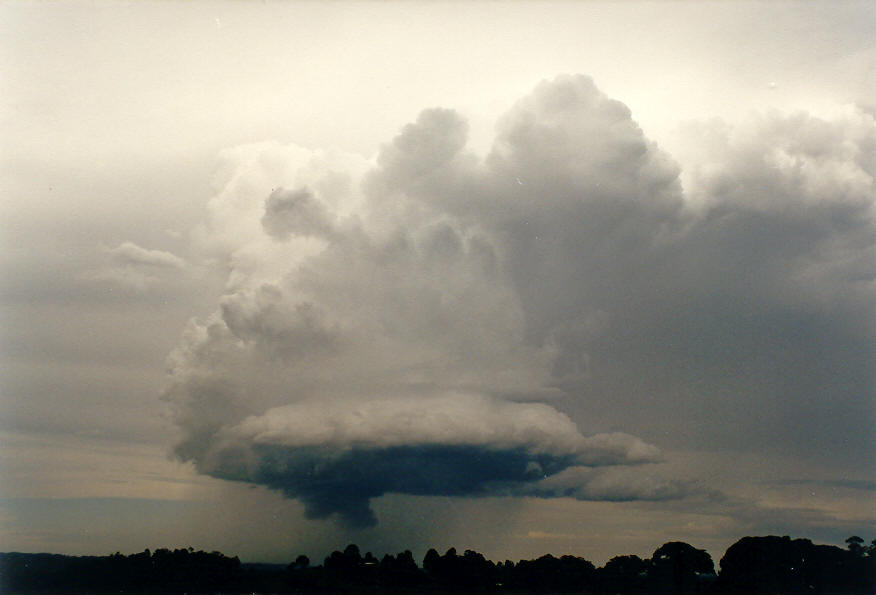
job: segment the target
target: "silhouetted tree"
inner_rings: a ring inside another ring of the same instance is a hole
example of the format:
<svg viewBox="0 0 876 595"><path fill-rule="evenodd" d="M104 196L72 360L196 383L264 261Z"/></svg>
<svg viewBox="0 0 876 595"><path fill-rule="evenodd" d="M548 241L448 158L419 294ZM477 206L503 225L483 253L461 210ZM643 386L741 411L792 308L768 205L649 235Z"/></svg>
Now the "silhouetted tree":
<svg viewBox="0 0 876 595"><path fill-rule="evenodd" d="M596 573L594 565L585 559L569 555L563 555L560 559L549 554L534 560L521 560L516 567L517 583L528 590L536 592L558 592L583 591L595 585L595 577Z"/></svg>
<svg viewBox="0 0 876 595"><path fill-rule="evenodd" d="M644 587L649 567L648 562L635 555L625 555L611 558L598 572L599 583L602 590L615 593L622 592L628 592L641 589Z"/></svg>
<svg viewBox="0 0 876 595"><path fill-rule="evenodd" d="M361 560L361 556L359 548L356 544L350 543L344 550L343 554L345 558L349 560L353 565L358 564Z"/></svg>
<svg viewBox="0 0 876 595"><path fill-rule="evenodd" d="M410 550L407 550L398 554L394 557L388 554L381 560L379 568L379 581L380 585L391 589L402 588L409 588L423 583L425 579L424 575L417 565Z"/></svg>
<svg viewBox="0 0 876 595"><path fill-rule="evenodd" d="M430 576L435 577L440 563L441 556L434 548L430 548L424 556L423 564L423 568Z"/></svg>
<svg viewBox="0 0 876 595"><path fill-rule="evenodd" d="M745 537L730 546L720 562L722 583L736 590L754 593L781 593L796 592L819 593L829 592L856 593L867 593L876 592L876 567L873 560L863 553L863 540L855 536L846 541L850 546L848 550L829 545L816 545L807 539L791 539L787 536L766 536L762 537Z"/></svg>
<svg viewBox="0 0 876 595"><path fill-rule="evenodd" d="M846 539L845 542L847 545L850 553L855 556L863 556L866 552L864 545L864 540L860 536L854 535Z"/></svg>
<svg viewBox="0 0 876 595"><path fill-rule="evenodd" d="M371 585L376 583L378 571L378 562L369 551L363 559L357 545L349 544L342 552L335 550L324 561L325 578L332 590L345 589L351 586Z"/></svg>
<svg viewBox="0 0 876 595"><path fill-rule="evenodd" d="M714 575L714 565L710 555L704 550L698 549L684 542L669 542L656 549L652 556L649 573L649 582L653 587L662 591L677 592L692 592L697 589L698 579L701 575Z"/></svg>
<svg viewBox="0 0 876 595"><path fill-rule="evenodd" d="M795 591L805 588L802 572L805 545L811 543L806 540L791 540L790 537L766 536L764 537L744 537L729 547L720 561L721 581L737 589L755 592L777 592L785 590Z"/></svg>
<svg viewBox="0 0 876 595"><path fill-rule="evenodd" d="M516 584L516 565L511 560L507 560L503 563L501 562L496 565L495 570L495 578L497 586L501 587L510 588Z"/></svg>
<svg viewBox="0 0 876 595"><path fill-rule="evenodd" d="M433 548L428 551L424 560L424 568L431 579L445 588L449 589L470 590L482 590L494 587L496 582L494 565L481 554L472 550L466 550L462 556L458 555L456 549L451 547L443 556L439 556Z"/></svg>
<svg viewBox="0 0 876 595"><path fill-rule="evenodd" d="M662 545L647 562L636 556L615 556L597 571L586 559L568 555L494 564L477 551L467 550L461 555L452 547L442 556L430 548L420 571L410 551L384 556L380 562L368 551L363 557L354 543L326 557L324 566L312 566L304 554L285 567L267 564L246 564L217 552L196 551L192 548L171 550L164 548L127 555L73 557L45 554L0 554L0 593L131 593L147 594L224 592L390 594L469 592L474 593L624 593L693 592L725 595L798 593L860 595L876 593L876 547L865 546L863 539L855 535L847 540L848 548L814 544L807 539L769 536L744 538L732 545L721 559L721 576L717 583L709 554L679 541Z"/></svg>

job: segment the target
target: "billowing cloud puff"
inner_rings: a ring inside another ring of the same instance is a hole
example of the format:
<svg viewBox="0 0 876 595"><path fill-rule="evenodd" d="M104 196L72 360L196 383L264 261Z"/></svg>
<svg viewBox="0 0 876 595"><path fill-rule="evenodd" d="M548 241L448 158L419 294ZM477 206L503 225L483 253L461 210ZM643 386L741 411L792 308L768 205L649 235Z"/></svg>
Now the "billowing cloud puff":
<svg viewBox="0 0 876 595"><path fill-rule="evenodd" d="M764 443L757 424L772 424L773 438L786 445L803 429L782 430L779 421L806 419L829 398L844 419L864 414L873 395L871 380L874 298L873 164L865 149L876 139L872 119L857 114L852 124L771 116L739 139L713 130L711 148L691 173L690 200L681 189L678 165L643 135L624 105L603 95L588 77L563 77L541 84L500 120L493 149L484 160L466 150L467 124L452 110L426 110L370 162L343 154L266 144L230 151L198 240L230 270L226 293L209 319L192 322L169 360L170 382L165 395L183 434L175 453L209 475L270 486L302 501L313 518L336 514L358 526L375 522L368 501L385 493L456 495L509 494L608 500L664 500L690 494L690 484L658 478L639 464L662 460L652 441L665 440L677 446L711 438L717 444L742 423L749 432L738 448ZM631 432L600 433L606 426Z"/></svg>
<svg viewBox="0 0 876 595"><path fill-rule="evenodd" d="M262 219L262 224L266 232L273 237L279 239L285 239L294 234L304 236L314 235L319 236L325 235L331 232L332 226L330 215L324 206L315 200L310 191L306 187L293 191L280 189L271 193L265 204L265 213Z"/></svg>
<svg viewBox="0 0 876 595"><path fill-rule="evenodd" d="M515 403L473 395L452 394L411 399L362 399L358 401L301 402L272 409L260 416L247 418L230 431L234 435L256 443L273 444L295 447L327 445L342 448L382 448L412 444L465 444L483 446L492 445L500 449L521 447L536 454L549 454L557 456L572 456L587 443L570 419L553 408L540 403Z"/></svg>

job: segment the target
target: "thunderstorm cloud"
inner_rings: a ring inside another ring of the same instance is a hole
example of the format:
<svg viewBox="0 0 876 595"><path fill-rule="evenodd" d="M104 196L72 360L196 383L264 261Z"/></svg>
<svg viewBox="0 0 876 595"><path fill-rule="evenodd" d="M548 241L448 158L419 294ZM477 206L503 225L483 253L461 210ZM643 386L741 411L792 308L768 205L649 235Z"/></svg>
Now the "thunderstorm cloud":
<svg viewBox="0 0 876 595"><path fill-rule="evenodd" d="M196 233L203 248L229 267L225 293L210 318L192 321L169 360L170 382L164 396L182 433L174 452L207 475L269 486L303 502L310 517L338 516L357 527L377 522L368 502L386 493L467 496L495 494L622 501L684 498L692 486L648 471L664 457L654 444L664 439L672 446L728 441L734 427L746 426L752 446L784 448L806 436L812 449L839 448L825 442L831 425L845 424L852 436L842 447L866 461L872 419L876 250L873 216L876 131L871 117L856 111L832 123L803 115L766 115L745 130L703 129L701 161L688 175L692 187L682 190L680 166L643 134L625 105L602 94L587 76L568 76L541 83L499 120L492 150L483 158L466 149L467 123L452 109L428 109L384 146L374 162L341 153L267 143L229 150L206 221ZM127 247L117 256L161 266L177 266L170 256ZM690 421L690 432L665 431L679 419Z"/></svg>

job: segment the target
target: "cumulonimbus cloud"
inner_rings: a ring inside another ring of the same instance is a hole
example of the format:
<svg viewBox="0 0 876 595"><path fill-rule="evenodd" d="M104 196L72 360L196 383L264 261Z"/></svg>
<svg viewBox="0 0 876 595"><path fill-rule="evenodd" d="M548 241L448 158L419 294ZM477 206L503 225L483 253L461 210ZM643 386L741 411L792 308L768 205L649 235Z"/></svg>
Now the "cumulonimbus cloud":
<svg viewBox="0 0 876 595"><path fill-rule="evenodd" d="M693 369L705 403L729 390L720 372L725 348L757 377L772 373L754 360L790 331L811 332L810 322L826 321L843 354L873 333L872 326L849 331L839 321L873 313L873 268L860 253L873 255L872 164L853 149L873 140L872 120L850 129L802 121L803 139L791 136L792 125L778 117L765 126L778 141L766 146L729 139L715 145L716 159L694 172L699 195L693 207L681 189L678 164L645 137L624 105L603 95L588 77L576 76L542 83L500 120L493 149L483 160L466 150L467 123L451 109L426 110L384 147L375 162L341 154L264 143L233 151L198 238L229 266L228 289L210 319L192 322L169 360L170 382L165 394L182 434L175 453L209 475L270 486L302 501L313 518L337 514L357 526L376 522L368 501L385 493L460 495L510 494L609 500L659 500L684 497L690 485L639 474L637 465L661 460L658 448L628 433L582 433L583 403L616 412L637 429L678 405L691 390ZM861 360L846 360L854 387L865 381ZM829 138L824 154L814 154L807 134ZM804 308L810 315L802 327L787 316ZM630 473L594 473L594 469L630 468Z"/></svg>

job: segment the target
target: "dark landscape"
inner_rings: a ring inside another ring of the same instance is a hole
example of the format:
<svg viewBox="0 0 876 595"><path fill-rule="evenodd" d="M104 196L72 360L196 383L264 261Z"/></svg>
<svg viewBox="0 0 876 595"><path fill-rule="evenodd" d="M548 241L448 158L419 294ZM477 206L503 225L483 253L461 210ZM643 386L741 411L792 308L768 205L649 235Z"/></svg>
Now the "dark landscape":
<svg viewBox="0 0 876 595"><path fill-rule="evenodd" d="M420 593L470 592L475 593L836 593L862 594L876 592L876 538L868 545L858 535L847 538L847 550L787 536L744 537L729 547L716 567L709 553L684 542L668 542L656 549L648 560L635 555L617 555L599 568L586 559L572 555L546 555L530 560L495 562L470 549L460 553L453 547L442 555L430 548L419 566L410 550L377 558L370 552L363 554L355 543L333 552L318 566L302 554L287 565L246 563L222 553L179 549L161 549L128 555L90 556L77 557L53 554L0 553L0 585L4 593Z"/></svg>

